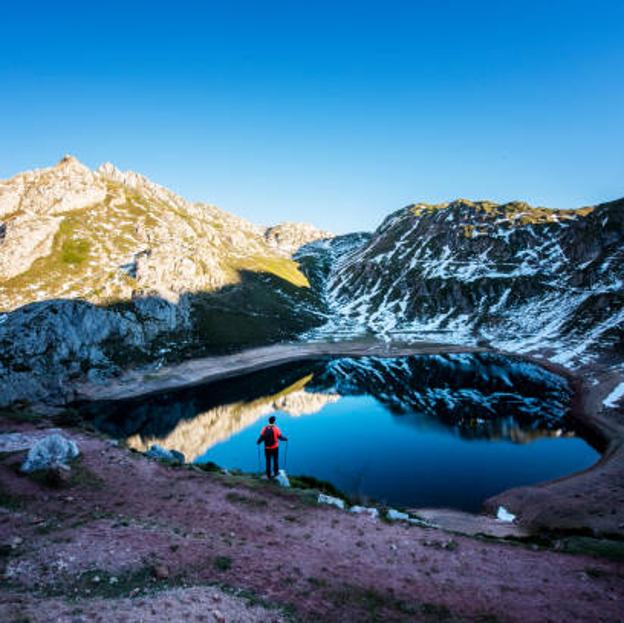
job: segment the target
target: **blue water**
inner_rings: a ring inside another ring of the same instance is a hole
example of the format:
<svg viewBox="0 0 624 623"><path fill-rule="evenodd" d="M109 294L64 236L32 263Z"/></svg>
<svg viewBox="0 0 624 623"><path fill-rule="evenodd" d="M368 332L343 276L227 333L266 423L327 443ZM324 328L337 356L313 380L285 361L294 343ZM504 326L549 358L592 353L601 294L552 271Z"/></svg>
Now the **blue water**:
<svg viewBox="0 0 624 623"><path fill-rule="evenodd" d="M430 418L410 413L395 415L371 396L345 396L310 415L292 416L280 411L274 412L278 425L290 441L280 446L281 464L291 474L304 474L328 481L349 495L407 507L445 507L477 511L485 499L509 488L561 477L585 469L598 460L599 454L580 437L541 437L523 444L497 439L468 439ZM259 458L255 443L261 428L267 421L265 417L205 451L196 462L211 461L221 466L256 472L263 467L263 457Z"/></svg>
<svg viewBox="0 0 624 623"><path fill-rule="evenodd" d="M411 356L406 358L344 358L287 364L240 377L135 400L86 405L85 413L101 431L126 440L130 446L145 452L153 443L182 452L188 461L208 462L249 472L262 471L263 457L255 443L263 424L272 413L290 442L281 445L281 463L290 475L306 475L325 480L355 498L406 507L445 507L477 511L485 499L510 488L562 477L587 468L599 459L599 454L581 438L574 436L574 424L568 416L571 394L566 381L536 365L492 353ZM306 415L288 415L305 410L312 412Z"/></svg>

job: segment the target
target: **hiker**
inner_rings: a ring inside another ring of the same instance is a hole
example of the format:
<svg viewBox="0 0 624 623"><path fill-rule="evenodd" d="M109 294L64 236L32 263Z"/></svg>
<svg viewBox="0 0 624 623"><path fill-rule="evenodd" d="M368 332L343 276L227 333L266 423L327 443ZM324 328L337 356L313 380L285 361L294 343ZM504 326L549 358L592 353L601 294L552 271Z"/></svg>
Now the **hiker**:
<svg viewBox="0 0 624 623"><path fill-rule="evenodd" d="M257 441L258 445L264 441L265 446L266 472L267 478L271 479L271 459L273 462L273 477L277 477L279 472L279 440L288 441L286 437L282 435L281 431L275 424L276 417L272 416L269 419L269 424L263 428Z"/></svg>

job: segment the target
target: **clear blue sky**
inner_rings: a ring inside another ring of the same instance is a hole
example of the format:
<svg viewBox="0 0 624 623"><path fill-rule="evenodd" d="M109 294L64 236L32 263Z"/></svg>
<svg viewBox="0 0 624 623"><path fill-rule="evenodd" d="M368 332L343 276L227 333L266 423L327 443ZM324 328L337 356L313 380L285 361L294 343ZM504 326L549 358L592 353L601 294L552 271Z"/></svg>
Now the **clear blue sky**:
<svg viewBox="0 0 624 623"><path fill-rule="evenodd" d="M575 207L624 196L624 0L377 1L299 0L137 2L4 2L0 14L0 179L28 168L48 166L70 152L92 167L110 159L121 168L137 170L192 199L207 201L259 223L302 219L339 232L374 228L387 213L414 201L436 202L458 197L524 200L553 207Z"/></svg>

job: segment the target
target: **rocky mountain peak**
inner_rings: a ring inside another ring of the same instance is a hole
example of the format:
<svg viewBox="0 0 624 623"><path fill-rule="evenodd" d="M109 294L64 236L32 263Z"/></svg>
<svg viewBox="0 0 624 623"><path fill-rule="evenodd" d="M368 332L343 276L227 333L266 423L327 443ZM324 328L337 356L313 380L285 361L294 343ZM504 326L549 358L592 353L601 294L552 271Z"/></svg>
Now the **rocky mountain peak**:
<svg viewBox="0 0 624 623"><path fill-rule="evenodd" d="M105 180L116 182L135 189L146 189L154 191L161 191L165 189L152 181L144 175L131 171L122 171L109 161L101 165L96 169L95 173Z"/></svg>
<svg viewBox="0 0 624 623"><path fill-rule="evenodd" d="M275 275L299 286L308 284L291 255L303 244L331 235L309 225L290 223L270 228L263 228L208 204L190 202L168 189L133 171L122 171L109 161L93 171L68 154L53 167L22 173L0 184L0 230L2 234L0 260L0 310L11 310L27 303L55 298L81 298L97 304L114 300L130 300L139 294L148 292L173 302L184 292L211 292L240 281L241 275L255 272Z"/></svg>
<svg viewBox="0 0 624 623"><path fill-rule="evenodd" d="M77 164L83 166L76 157L70 154L65 154L57 164L56 166L58 167L75 165Z"/></svg>
<svg viewBox="0 0 624 623"><path fill-rule="evenodd" d="M118 169L113 163L109 162L104 162L96 169L96 173L100 174L103 177L120 181L122 180L124 176L123 172Z"/></svg>
<svg viewBox="0 0 624 623"><path fill-rule="evenodd" d="M276 248L289 255L293 254L305 245L318 240L330 239L334 237L333 233L318 228L310 224L302 223L285 222L274 226L266 228L264 232L264 238L270 246Z"/></svg>

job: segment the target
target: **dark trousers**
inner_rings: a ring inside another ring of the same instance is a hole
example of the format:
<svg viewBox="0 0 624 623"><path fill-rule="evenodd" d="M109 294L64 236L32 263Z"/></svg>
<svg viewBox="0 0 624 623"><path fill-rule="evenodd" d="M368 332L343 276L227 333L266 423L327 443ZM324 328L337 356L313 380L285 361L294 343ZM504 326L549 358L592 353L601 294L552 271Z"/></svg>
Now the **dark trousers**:
<svg viewBox="0 0 624 623"><path fill-rule="evenodd" d="M279 451L277 447L272 449L265 449L266 471L267 477L271 478L271 460L273 463L273 472L274 476L277 476L279 471Z"/></svg>

